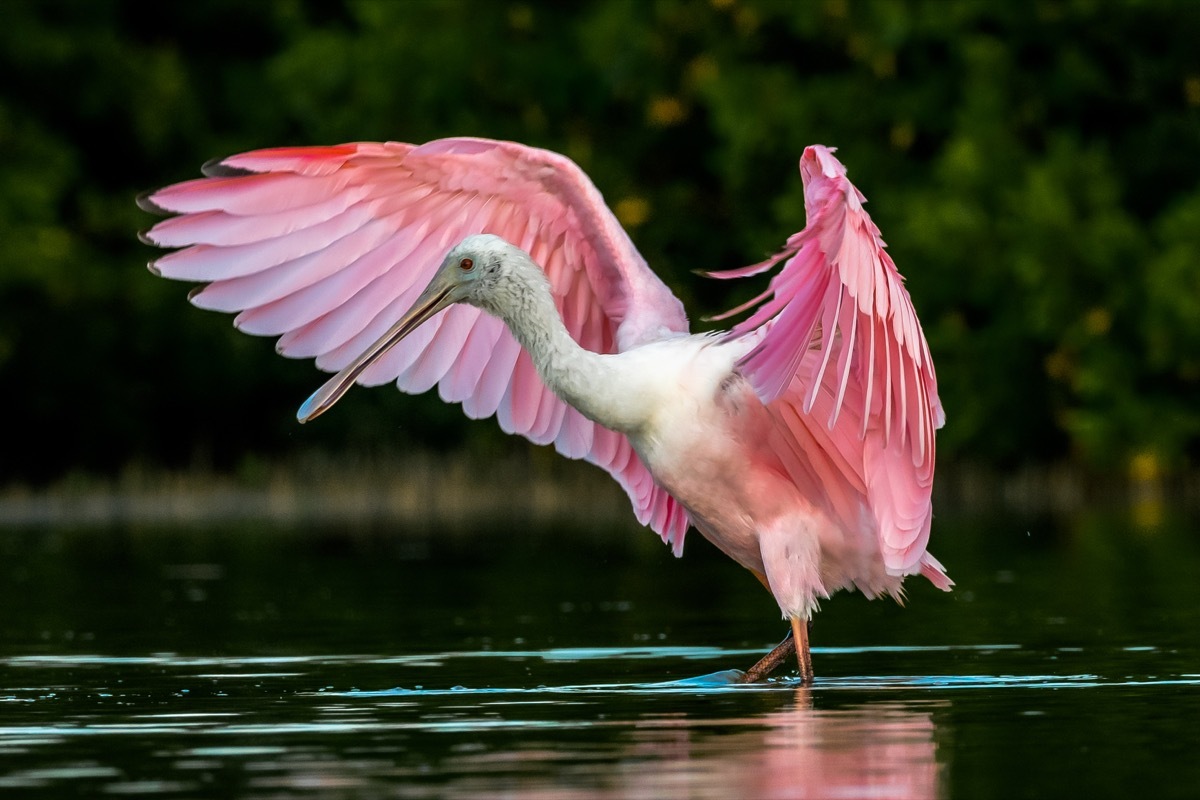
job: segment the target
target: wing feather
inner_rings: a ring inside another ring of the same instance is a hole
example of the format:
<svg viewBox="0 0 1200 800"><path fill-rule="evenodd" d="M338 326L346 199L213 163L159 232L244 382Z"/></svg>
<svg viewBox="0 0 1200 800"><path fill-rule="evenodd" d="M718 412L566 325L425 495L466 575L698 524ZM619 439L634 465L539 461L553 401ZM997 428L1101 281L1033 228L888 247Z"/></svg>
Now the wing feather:
<svg viewBox="0 0 1200 800"><path fill-rule="evenodd" d="M505 331L503 323L495 317L479 313L459 358L455 360L448 377L439 383L439 393L444 401L463 403L465 413L473 418L484 418L491 413L480 413L474 410L480 396L477 392L484 370L478 366L487 362L496 349L498 341Z"/></svg>
<svg viewBox="0 0 1200 800"><path fill-rule="evenodd" d="M775 417L778 433L774 446L796 483L816 486L847 525L852 527L864 501L873 518L886 568L894 574L923 573L943 589L950 584L938 563L925 551L932 517L931 496L935 459L935 431L944 421L932 360L911 300L875 226L863 207L866 198L847 180L845 169L827 147L808 147L800 162L808 217L806 229L790 237L783 250L761 263L715 276L734 277L757 274L782 263L750 316L733 329L734 335L756 335L756 343L737 365Z"/></svg>
<svg viewBox="0 0 1200 800"><path fill-rule="evenodd" d="M428 391L441 382L455 363L456 355L461 352L480 313L479 309L467 306L457 306L447 310L433 338L438 346L427 346L410 367L400 373L397 379L407 385L414 394Z"/></svg>
<svg viewBox="0 0 1200 800"><path fill-rule="evenodd" d="M593 445L593 433L594 425L579 412L571 407L567 407L563 419L563 425L555 442L556 451L569 458L577 459L585 457L590 451Z"/></svg>
<svg viewBox="0 0 1200 800"><path fill-rule="evenodd" d="M416 145L390 142L265 149L229 157L206 168L206 176L148 194L142 205L171 215L143 235L148 243L175 250L153 261L151 269L165 277L208 284L190 297L197 306L238 313L234 324L249 334L278 336L277 350L287 357L314 358L321 369L338 370L384 332L407 309L452 244L473 233L497 233L522 247L545 269L569 332L586 348L609 353L688 328L681 304L648 268L585 174L564 156L507 142L457 137ZM607 468L629 493L636 515L680 550L687 516L652 480L624 436L598 427L550 393L503 323L472 308L453 307L428 323L362 373L360 384L394 381L403 392L421 392L437 386L440 396L477 418L495 415L502 428Z"/></svg>
<svg viewBox="0 0 1200 800"><path fill-rule="evenodd" d="M394 258L394 253L378 247L355 260L342 270L331 274L280 299L242 311L234 321L240 330L254 335L277 336L292 333L291 339L296 338L295 333L350 301L366 286L388 270ZM305 353L305 357L312 357L315 353Z"/></svg>

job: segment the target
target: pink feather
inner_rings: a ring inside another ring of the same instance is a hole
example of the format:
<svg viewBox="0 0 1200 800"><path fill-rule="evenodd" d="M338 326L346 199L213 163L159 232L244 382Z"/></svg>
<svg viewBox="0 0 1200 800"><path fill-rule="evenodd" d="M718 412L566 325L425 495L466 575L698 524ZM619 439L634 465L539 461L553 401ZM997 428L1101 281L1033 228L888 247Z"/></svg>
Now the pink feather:
<svg viewBox="0 0 1200 800"><path fill-rule="evenodd" d="M199 306L238 312L237 325L248 333L280 336L278 350L289 357L315 357L321 369L338 370L397 320L432 274L447 248L471 233L492 232L522 246L544 265L569 331L582 346L597 352L617 352L618 342L629 348L663 331L687 332L682 305L648 268L587 177L570 161L559 155L506 142L461 138L440 140L423 145L356 143L325 147L272 148L229 157L217 165L252 174L209 177L172 186L149 195L151 205L180 215L160 222L145 235L152 244L183 248L158 259L151 267L167 278L211 282L191 299ZM640 518L679 550L687 525L686 514L655 484L623 436L600 429L558 400L543 384L510 333L497 321L468 308L455 308L428 323L370 367L359 380L365 384L393 381L405 392L423 391L436 384L442 396L461 403L469 417L498 416L502 428L607 468L627 490Z"/></svg>
<svg viewBox="0 0 1200 800"><path fill-rule="evenodd" d="M786 446L798 449L787 462L795 465L807 458L818 474L793 474L795 481L815 480L840 518L854 515L853 492L866 490L866 504L875 518L886 568L895 575L919 570L937 585L949 585L936 560L923 560L932 518L931 494L935 460L934 431L944 422L932 360L909 295L879 233L863 207L864 200L829 147L807 147L800 162L808 217L807 228L789 239L783 251L762 262L732 273L741 276L783 262L755 313L734 328L735 335L764 334L738 366L766 405L791 410L779 417L792 435ZM827 421L828 437L818 432L812 420ZM822 461L836 452L841 456L824 467Z"/></svg>

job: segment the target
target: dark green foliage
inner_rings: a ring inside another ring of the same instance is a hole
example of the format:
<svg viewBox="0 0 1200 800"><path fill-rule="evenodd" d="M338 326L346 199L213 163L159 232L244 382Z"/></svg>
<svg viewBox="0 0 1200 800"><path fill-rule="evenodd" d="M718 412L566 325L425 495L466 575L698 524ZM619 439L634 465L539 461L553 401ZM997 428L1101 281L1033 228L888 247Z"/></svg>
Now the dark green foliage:
<svg viewBox="0 0 1200 800"><path fill-rule="evenodd" d="M796 161L806 143L837 145L907 279L933 350L949 422L940 439L943 458L1007 465L1073 459L1095 469L1123 469L1130 462L1194 467L1200 446L1200 4L1185 0L988 2L751 2L747 0L563 3L301 2L193 4L5 2L0 11L0 374L7 428L0 479L45 480L72 470L113 471L128 463L233 465L248 453L281 454L307 447L376 449L494 443L500 436L489 423L466 424L434 398L405 399L385 390L356 392L317 425L299 430L291 412L321 380L309 365L278 360L268 343L235 334L226 319L185 306L186 287L153 279L139 265L154 255L133 237L154 221L132 205L137 192L191 177L207 159L261 146L383 139L419 141L455 133L510 138L563 151L581 164L624 218L642 252L697 315L720 310L760 288L702 282L687 271L756 261L804 223Z"/></svg>

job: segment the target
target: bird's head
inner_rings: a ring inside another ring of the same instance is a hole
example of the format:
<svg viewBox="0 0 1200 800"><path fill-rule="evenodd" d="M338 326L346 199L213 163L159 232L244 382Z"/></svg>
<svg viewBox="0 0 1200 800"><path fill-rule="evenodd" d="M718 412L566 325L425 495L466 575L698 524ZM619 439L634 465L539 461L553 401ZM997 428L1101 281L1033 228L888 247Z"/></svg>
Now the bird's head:
<svg viewBox="0 0 1200 800"><path fill-rule="evenodd" d="M524 253L501 237L490 234L478 234L467 237L449 251L425 291L414 306L419 307L421 300L428 300L443 293L446 299L438 308L458 302L463 302L490 310L490 298L505 282L505 277L513 272L517 263L528 258Z"/></svg>
<svg viewBox="0 0 1200 800"><path fill-rule="evenodd" d="M496 314L503 303L500 297L513 283L511 276L525 273L532 264L525 253L499 236L488 234L480 234L467 237L449 251L430 281L409 310L381 337L352 362L330 379L302 405L297 414L300 423L307 422L332 407L371 364L440 311L456 303L466 303ZM542 272L534 267L533 272L540 277Z"/></svg>

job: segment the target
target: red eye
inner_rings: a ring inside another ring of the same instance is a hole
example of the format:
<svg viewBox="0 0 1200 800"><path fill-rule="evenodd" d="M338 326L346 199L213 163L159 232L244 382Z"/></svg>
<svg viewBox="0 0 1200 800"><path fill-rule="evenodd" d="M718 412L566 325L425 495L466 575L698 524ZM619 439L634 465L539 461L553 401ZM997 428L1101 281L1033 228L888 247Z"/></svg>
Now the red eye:
<svg viewBox="0 0 1200 800"><path fill-rule="evenodd" d="M460 262L460 269L465 272L469 272L473 270L474 266L474 261L470 258L463 258Z"/></svg>

